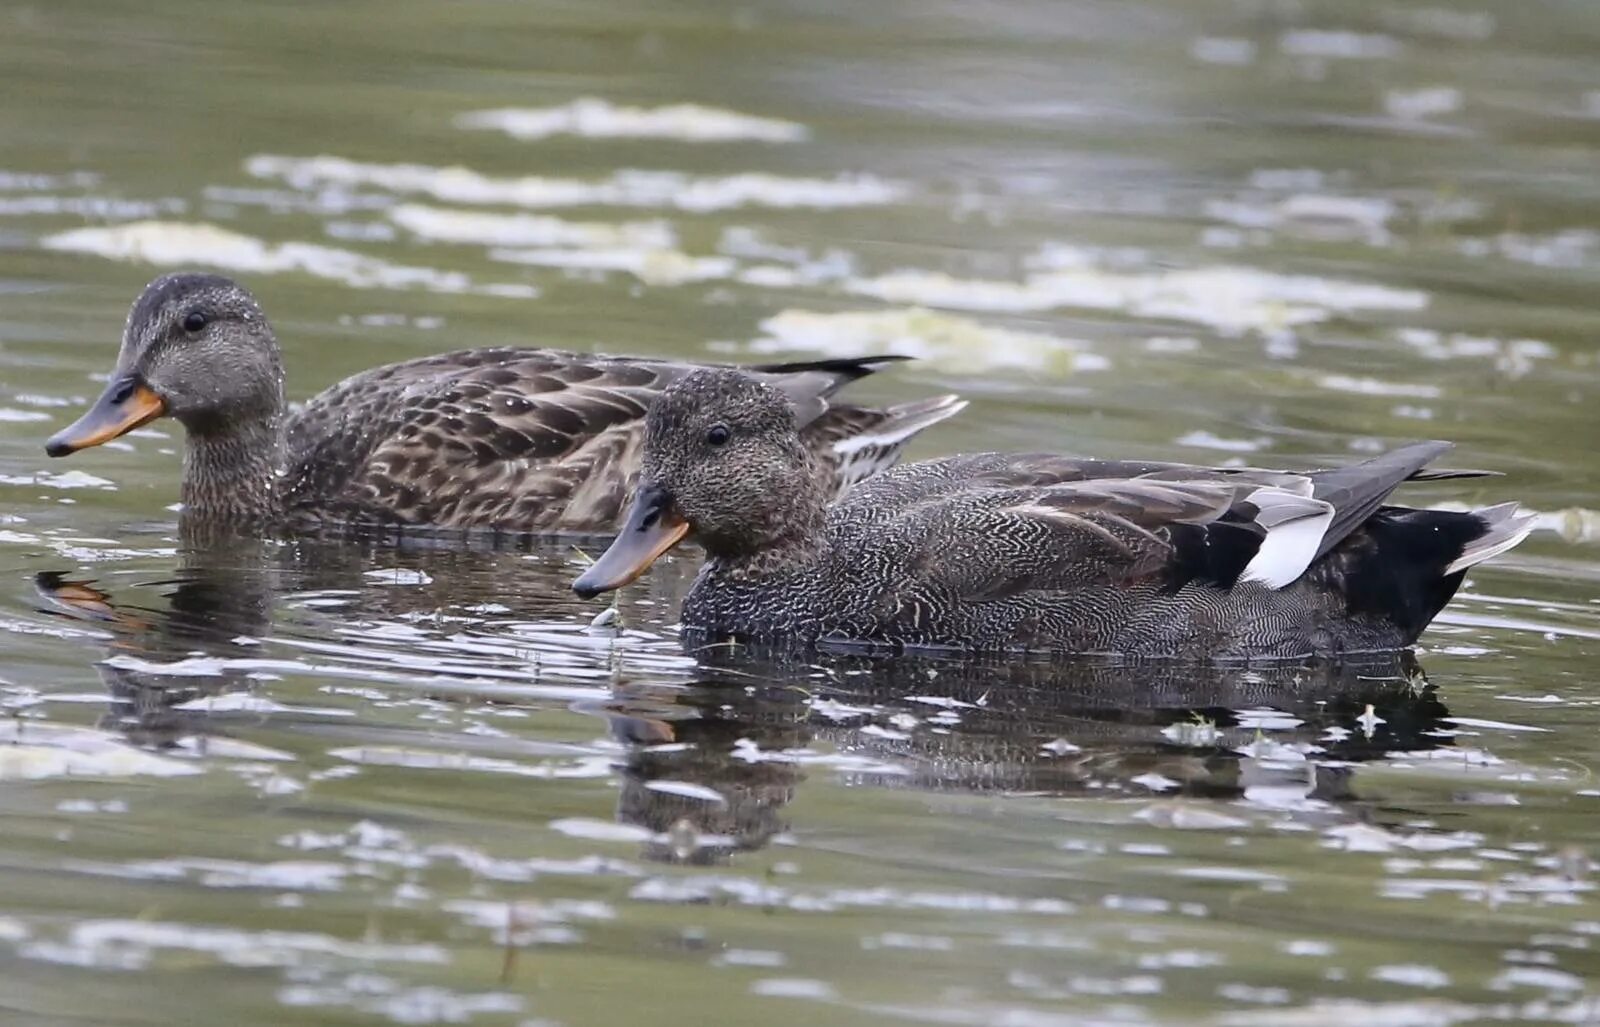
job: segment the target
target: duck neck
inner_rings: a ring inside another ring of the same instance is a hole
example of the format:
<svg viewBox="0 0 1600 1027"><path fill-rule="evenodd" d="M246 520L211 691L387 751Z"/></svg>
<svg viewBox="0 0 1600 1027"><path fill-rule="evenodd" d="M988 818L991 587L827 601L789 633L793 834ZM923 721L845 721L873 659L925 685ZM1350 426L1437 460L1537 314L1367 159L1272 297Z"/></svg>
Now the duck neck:
<svg viewBox="0 0 1600 1027"><path fill-rule="evenodd" d="M708 547L708 555L726 578L743 581L782 577L801 572L825 558L830 548L825 532L825 519L819 509L815 518L807 518L803 526L797 522L781 535L771 536L757 550L734 553L719 553Z"/></svg>
<svg viewBox="0 0 1600 1027"><path fill-rule="evenodd" d="M743 581L785 576L802 571L824 559L831 549L827 528L827 498L832 487L830 472L802 450L794 456L800 472L791 479L792 488L782 490L786 495L747 514L737 539L727 541L711 538L701 540L708 556L726 578Z"/></svg>
<svg viewBox="0 0 1600 1027"><path fill-rule="evenodd" d="M235 524L253 526L276 520L280 513L279 481L282 467L284 447L281 412L274 411L267 415L248 419L187 422L184 478L181 491L184 521Z"/></svg>

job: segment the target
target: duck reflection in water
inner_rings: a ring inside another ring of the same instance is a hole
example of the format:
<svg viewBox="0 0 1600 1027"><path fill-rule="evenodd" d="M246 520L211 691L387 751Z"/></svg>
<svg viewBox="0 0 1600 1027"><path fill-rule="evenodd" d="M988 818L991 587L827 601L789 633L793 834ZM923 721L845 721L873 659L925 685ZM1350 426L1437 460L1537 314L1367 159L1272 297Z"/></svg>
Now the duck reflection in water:
<svg viewBox="0 0 1600 1027"><path fill-rule="evenodd" d="M191 736L202 742L215 728L208 716L185 709L188 703L208 696L247 690L255 683L248 665L237 662L249 658L270 626L273 601L263 541L233 538L226 546L191 548L173 578L148 583L168 600L164 608L117 600L91 580L70 579L66 571L44 571L34 575L34 585L48 612L104 625L111 633L107 657L94 665L110 697L109 726L121 731L134 743L149 747L170 747ZM197 657L215 659L210 668L192 662Z"/></svg>
<svg viewBox="0 0 1600 1027"><path fill-rule="evenodd" d="M790 805L813 776L824 775L871 787L1152 800L1151 809L1178 817L1203 805L1160 802L1162 798L1236 800L1314 820L1383 816L1352 799L1353 765L1388 754L1451 745L1443 720L1448 711L1410 653L1323 664L1240 666L1046 659L995 660L853 654L795 659L745 648L700 649L687 680L624 658L605 698L577 702L575 710L604 718L619 743L617 819L649 830L645 859L702 864L722 863L770 845L790 828ZM266 715L248 703L228 712L200 699L261 689L273 655L300 634L330 644L385 623L412 625L499 582L495 598L517 615L536 612L570 622L577 605L553 586L571 571L571 552L534 554L439 551L403 554L402 566L433 583L412 589L372 586L373 553L348 545L242 547L236 540L223 549L186 549L178 572L158 584L166 603L115 603L97 587L55 572L38 575L37 587L51 610L110 628L109 657L96 665L112 699L112 726L138 745L205 749L215 738L249 734ZM520 657L478 651L456 663L477 676L437 695L482 701L481 671ZM283 602L310 590L353 595L361 614ZM670 605L686 580L648 585L657 607ZM597 666L611 657L596 647L579 654ZM493 628L462 625L489 644ZM360 723L345 721L354 738L365 738ZM321 722L318 735L344 729Z"/></svg>
<svg viewBox="0 0 1600 1027"><path fill-rule="evenodd" d="M697 684L685 690L625 684L587 710L608 717L614 737L627 746L616 818L651 831L644 855L662 861L715 865L767 845L789 828L784 811L812 772L841 774L852 783L879 787L1076 797L1241 799L1258 808L1283 808L1336 821L1369 815L1351 802L1352 764L1394 752L1427 750L1449 744L1445 707L1410 652L1361 661L1257 668L1048 660L991 662L931 658L856 656L807 667L726 656L703 666Z"/></svg>

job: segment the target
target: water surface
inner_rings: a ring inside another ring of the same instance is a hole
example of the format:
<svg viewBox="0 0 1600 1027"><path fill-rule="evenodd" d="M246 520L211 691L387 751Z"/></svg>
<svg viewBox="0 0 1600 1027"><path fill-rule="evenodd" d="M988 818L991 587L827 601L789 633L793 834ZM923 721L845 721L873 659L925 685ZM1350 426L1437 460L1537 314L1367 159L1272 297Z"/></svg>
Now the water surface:
<svg viewBox="0 0 1600 1027"><path fill-rule="evenodd" d="M386 2L277 6L84 2L0 11L0 453L0 803L0 940L7 1023L663 1023L1215 1024L1585 1022L1596 1016L1600 605L1596 459L1600 12L1591 5L1332 3L523 4ZM1416 437L1457 440L1456 462L1505 476L1417 489L1417 503L1520 500L1548 515L1530 542L1474 576L1412 658L1290 671L843 658L781 664L749 652L682 653L672 623L693 559L669 560L624 594L610 626L566 590L583 559L567 545L491 551L310 541L188 549L174 530L179 437L169 421L68 461L47 461L41 443L100 390L128 304L146 279L174 266L212 266L245 279L275 320L297 400L370 365L462 346L514 343L715 359L906 352L924 359L856 387L879 401L960 390L974 406L918 443L918 454L1024 446L1128 457L1290 465L1351 459Z"/></svg>

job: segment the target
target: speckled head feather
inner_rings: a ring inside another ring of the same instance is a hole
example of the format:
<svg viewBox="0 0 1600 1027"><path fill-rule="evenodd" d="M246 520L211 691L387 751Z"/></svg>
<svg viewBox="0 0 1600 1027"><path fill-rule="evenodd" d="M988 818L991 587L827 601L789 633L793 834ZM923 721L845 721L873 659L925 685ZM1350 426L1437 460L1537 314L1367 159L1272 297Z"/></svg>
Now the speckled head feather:
<svg viewBox="0 0 1600 1027"><path fill-rule="evenodd" d="M709 368L695 371L667 388L654 402L647 417L640 479L665 493L688 522L694 536L709 553L736 557L781 548L787 542L808 537L819 530L830 488L815 459L800 439L794 407L783 391L737 370Z"/></svg>
<svg viewBox="0 0 1600 1027"><path fill-rule="evenodd" d="M283 403L283 371L280 352L268 321L254 297L243 287L223 276L192 271L159 276L145 289L130 311L119 356L119 372L137 375L165 402L167 412L191 430L207 430L232 421L276 417Z"/></svg>

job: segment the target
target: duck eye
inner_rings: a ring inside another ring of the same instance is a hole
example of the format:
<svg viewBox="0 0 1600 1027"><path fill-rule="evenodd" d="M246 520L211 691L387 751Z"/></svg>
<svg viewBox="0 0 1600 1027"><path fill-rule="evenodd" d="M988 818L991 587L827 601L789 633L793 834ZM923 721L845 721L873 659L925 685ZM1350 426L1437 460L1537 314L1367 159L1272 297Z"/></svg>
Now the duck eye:
<svg viewBox="0 0 1600 1027"><path fill-rule="evenodd" d="M202 330L207 325L207 319L205 315L198 311L192 311L185 316L183 320L183 327L187 332L196 333Z"/></svg>
<svg viewBox="0 0 1600 1027"><path fill-rule="evenodd" d="M705 437L708 445L715 446L720 446L726 443L731 435L728 427L720 423L712 425L708 430Z"/></svg>

